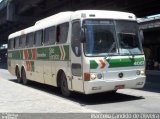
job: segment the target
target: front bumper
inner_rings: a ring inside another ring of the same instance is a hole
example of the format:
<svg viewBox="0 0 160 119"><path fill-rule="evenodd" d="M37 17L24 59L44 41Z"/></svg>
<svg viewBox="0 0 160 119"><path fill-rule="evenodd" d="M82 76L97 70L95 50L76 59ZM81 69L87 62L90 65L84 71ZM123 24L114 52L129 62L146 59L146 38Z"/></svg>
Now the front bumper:
<svg viewBox="0 0 160 119"><path fill-rule="evenodd" d="M144 84L145 84L146 76L140 76L142 77L133 78L135 79L115 80L113 81L109 80L111 81L103 80L99 80L89 81L84 82L84 93L87 94L91 94L103 92L109 92L107 91L117 90L116 87L119 86L123 86L124 84L124 88L143 88Z"/></svg>

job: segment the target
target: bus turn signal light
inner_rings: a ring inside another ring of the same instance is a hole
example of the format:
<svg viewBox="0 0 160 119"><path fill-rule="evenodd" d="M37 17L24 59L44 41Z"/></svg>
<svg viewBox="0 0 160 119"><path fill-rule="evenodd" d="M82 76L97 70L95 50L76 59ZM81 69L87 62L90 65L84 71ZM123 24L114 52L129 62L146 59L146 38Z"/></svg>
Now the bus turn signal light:
<svg viewBox="0 0 160 119"><path fill-rule="evenodd" d="M84 73L84 81L89 81L90 79L90 73Z"/></svg>

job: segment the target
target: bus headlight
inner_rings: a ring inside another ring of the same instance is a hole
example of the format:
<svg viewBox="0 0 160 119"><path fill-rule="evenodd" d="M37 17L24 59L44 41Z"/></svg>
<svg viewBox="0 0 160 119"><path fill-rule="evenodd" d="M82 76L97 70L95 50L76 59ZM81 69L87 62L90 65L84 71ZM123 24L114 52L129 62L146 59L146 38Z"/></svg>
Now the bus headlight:
<svg viewBox="0 0 160 119"><path fill-rule="evenodd" d="M139 75L140 75L140 70L137 70L136 74Z"/></svg>
<svg viewBox="0 0 160 119"><path fill-rule="evenodd" d="M96 79L96 74L95 73L91 73L90 76L91 79L94 80Z"/></svg>
<svg viewBox="0 0 160 119"><path fill-rule="evenodd" d="M145 75L145 70L140 70L140 75Z"/></svg>
<svg viewBox="0 0 160 119"><path fill-rule="evenodd" d="M103 75L100 73L91 73L90 76L92 80L98 79L102 79Z"/></svg>
<svg viewBox="0 0 160 119"><path fill-rule="evenodd" d="M137 70L136 74L139 75L145 75L145 70Z"/></svg>
<svg viewBox="0 0 160 119"><path fill-rule="evenodd" d="M97 76L98 79L102 79L102 77L103 77L101 73L98 73Z"/></svg>

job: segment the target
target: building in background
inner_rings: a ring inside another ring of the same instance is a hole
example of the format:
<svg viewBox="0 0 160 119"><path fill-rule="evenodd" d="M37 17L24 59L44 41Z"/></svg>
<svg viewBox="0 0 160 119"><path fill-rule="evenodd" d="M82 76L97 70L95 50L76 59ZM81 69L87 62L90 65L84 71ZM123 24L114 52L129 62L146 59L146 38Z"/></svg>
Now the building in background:
<svg viewBox="0 0 160 119"><path fill-rule="evenodd" d="M146 58L146 69L149 70L160 70L160 14L156 14L158 15L147 16L149 17L143 18L138 19L141 31L142 29L143 31L144 38L143 43L143 47Z"/></svg>

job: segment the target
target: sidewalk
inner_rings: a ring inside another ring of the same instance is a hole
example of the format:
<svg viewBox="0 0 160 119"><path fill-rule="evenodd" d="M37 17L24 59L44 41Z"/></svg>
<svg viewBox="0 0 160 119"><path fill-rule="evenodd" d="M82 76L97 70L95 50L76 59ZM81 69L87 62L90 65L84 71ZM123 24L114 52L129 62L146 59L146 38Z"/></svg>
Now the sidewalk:
<svg viewBox="0 0 160 119"><path fill-rule="evenodd" d="M39 90L33 87L25 86L21 84L16 83L12 81L7 80L10 79L15 79L15 77L9 74L10 73L6 70L0 69L0 111L1 113L5 112L18 113L86 113L93 112L93 113L97 112L97 111L86 108L88 107L83 107L80 103L76 102L73 101L67 98L64 98L60 95L56 95L54 92L54 90L52 90L48 92L43 90ZM148 91L154 92L158 92L160 91L160 80L159 75L152 75L147 74L146 84L143 90ZM154 89L152 88L157 88L156 91L154 91ZM45 89L47 87L46 85Z"/></svg>
<svg viewBox="0 0 160 119"><path fill-rule="evenodd" d="M10 78L15 78L10 75L6 76L4 76L8 74L9 73L5 70L0 69L0 112L3 113L3 112L6 113L83 113L96 112L96 111L88 109L82 106L78 103L74 102L73 101L54 94L54 90L53 89L53 93L47 92L30 87L19 84L12 81L7 80L3 77Z"/></svg>
<svg viewBox="0 0 160 119"><path fill-rule="evenodd" d="M0 78L3 79L7 80L16 79L16 76L11 75L8 70L4 69L0 69Z"/></svg>

